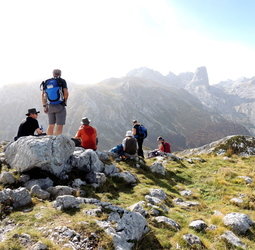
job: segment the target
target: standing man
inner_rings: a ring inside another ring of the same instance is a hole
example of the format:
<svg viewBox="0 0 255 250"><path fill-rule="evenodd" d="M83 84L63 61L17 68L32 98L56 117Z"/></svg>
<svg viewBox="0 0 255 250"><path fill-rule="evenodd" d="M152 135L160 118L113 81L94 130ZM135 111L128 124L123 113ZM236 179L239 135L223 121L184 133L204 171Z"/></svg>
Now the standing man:
<svg viewBox="0 0 255 250"><path fill-rule="evenodd" d="M136 120L133 120L133 125L132 132L137 141L138 145L138 156L142 156L140 157L144 158L144 155L142 147L143 143L143 141L147 136L147 129Z"/></svg>
<svg viewBox="0 0 255 250"><path fill-rule="evenodd" d="M81 125L75 136L76 139L80 139L81 141L81 146L86 149L91 149L96 150L97 148L97 132L95 128L89 125L91 121L86 117L84 117L83 119L82 117Z"/></svg>
<svg viewBox="0 0 255 250"><path fill-rule="evenodd" d="M42 89L42 103L44 108L44 112L48 114L49 125L47 131L47 135L58 135L62 134L63 128L65 124L66 116L66 109L68 94L67 84L65 80L61 78L61 70L57 69L53 69L53 78L43 81L41 85Z"/></svg>
<svg viewBox="0 0 255 250"><path fill-rule="evenodd" d="M28 113L25 115L27 116L26 120L23 120L19 127L17 135L14 139L15 141L19 138L23 136L25 136L34 135L35 131L38 135L41 135L43 131L39 128L39 124L37 120L38 116L38 113L40 113L40 111L36 111L35 107L31 109L28 109Z"/></svg>

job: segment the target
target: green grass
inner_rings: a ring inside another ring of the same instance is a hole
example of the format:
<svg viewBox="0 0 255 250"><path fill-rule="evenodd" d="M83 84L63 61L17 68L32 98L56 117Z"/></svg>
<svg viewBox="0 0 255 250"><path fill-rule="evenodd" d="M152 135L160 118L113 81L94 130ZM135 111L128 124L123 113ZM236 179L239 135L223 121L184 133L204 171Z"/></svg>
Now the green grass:
<svg viewBox="0 0 255 250"><path fill-rule="evenodd" d="M250 176L255 182L255 157L244 158L233 155L229 160L223 160L222 156L205 155L201 157L207 161L205 162L195 161L193 165L185 161L180 162L170 161L165 165L166 169L166 177L149 172L149 167L154 161L154 159L146 160L146 163L139 168L135 168L135 163L131 161L115 163L122 171L129 171L137 176L140 182L135 186L130 186L115 178L108 178L104 186L97 189L85 187L86 197L91 197L111 202L111 203L125 208L139 201L144 200L144 196L149 193L149 189L154 188L160 188L164 190L168 196L166 203L170 208L169 212L162 212L162 214L174 220L180 224L181 230L176 232L166 226L160 225L154 222L152 217L147 219L151 230L135 245L134 249L176 249L178 245L182 249L192 249L183 241L182 236L186 233L192 233L200 237L200 238L207 249L233 249L220 239L219 241L219 236L228 229L222 224L222 216L214 215L214 211L217 210L224 214L231 212L236 212L245 213L255 220L255 183L247 184L239 176ZM76 230L81 233L96 232L100 234L101 245L110 250L112 247L110 238L95 224L95 219L102 220L108 217L106 213L98 217L93 217L85 216L82 210L86 208L92 208L93 206L84 205L81 209L68 212L61 212L53 208L51 202L41 202L36 199L33 199L34 206L32 211L28 213L20 211L15 211L8 216L21 226L9 233L7 241L0 244L0 249L8 249L3 247L7 242L12 249L22 249L18 242L12 239L13 233L30 233L33 239L42 241L49 246L50 249L61 249L60 247L49 241L45 237L41 232L36 230L37 227L46 226L50 228L58 226L65 225ZM203 219L209 225L213 224L217 226L216 230L207 231L199 233L187 227L191 221L196 219ZM185 200L198 201L201 206L185 209L173 204L172 199L181 198ZM249 247L246 249L255 249L255 231L253 228L249 235L239 237ZM241 194L245 194L244 203L238 206L230 203L230 198L237 197ZM181 197L180 192L185 189L192 190L192 195L188 197ZM79 224L80 221L88 221L87 225ZM39 219L35 218L38 213L42 215Z"/></svg>

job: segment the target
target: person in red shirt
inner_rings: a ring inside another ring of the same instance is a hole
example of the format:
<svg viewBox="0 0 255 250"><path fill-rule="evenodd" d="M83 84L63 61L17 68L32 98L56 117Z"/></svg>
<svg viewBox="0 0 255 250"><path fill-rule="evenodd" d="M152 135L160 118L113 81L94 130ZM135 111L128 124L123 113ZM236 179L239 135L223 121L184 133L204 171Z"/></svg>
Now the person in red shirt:
<svg viewBox="0 0 255 250"><path fill-rule="evenodd" d="M158 144L158 148L148 153L148 158L150 158L158 156L163 156L167 153L171 153L171 147L170 143L166 142L165 141L161 136L157 138Z"/></svg>
<svg viewBox="0 0 255 250"><path fill-rule="evenodd" d="M96 150L97 148L97 132L95 128L89 125L91 121L86 117L84 117L83 119L82 117L81 125L75 136L76 139L80 139L81 141L81 146L86 149L91 149Z"/></svg>
<svg viewBox="0 0 255 250"><path fill-rule="evenodd" d="M158 144L158 148L160 152L169 153L171 153L171 145L167 142L165 142L165 141L161 136L157 138Z"/></svg>

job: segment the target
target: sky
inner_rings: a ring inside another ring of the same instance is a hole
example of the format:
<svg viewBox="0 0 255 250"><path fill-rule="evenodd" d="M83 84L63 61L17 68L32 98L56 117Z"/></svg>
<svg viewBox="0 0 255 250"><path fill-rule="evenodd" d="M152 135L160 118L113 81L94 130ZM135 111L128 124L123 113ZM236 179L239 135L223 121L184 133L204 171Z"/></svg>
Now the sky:
<svg viewBox="0 0 255 250"><path fill-rule="evenodd" d="M255 70L253 61L255 57L255 19L254 15L255 7L255 0L92 0L0 0L0 25L1 29L0 48L0 84L22 83L35 81L39 83L50 77L53 69L59 67L62 71L62 77L69 82L80 84L96 83L111 77L121 77L135 68L147 67L166 75L170 71L176 74L188 71L194 72L198 66L206 66L208 70L210 85L226 79L235 79L244 76L249 78L255 76Z"/></svg>

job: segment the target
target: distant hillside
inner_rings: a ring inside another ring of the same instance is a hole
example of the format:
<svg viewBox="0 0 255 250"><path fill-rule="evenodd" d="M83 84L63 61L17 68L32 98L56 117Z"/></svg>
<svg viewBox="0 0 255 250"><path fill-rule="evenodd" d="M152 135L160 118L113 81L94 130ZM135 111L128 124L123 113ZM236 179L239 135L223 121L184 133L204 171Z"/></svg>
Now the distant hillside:
<svg viewBox="0 0 255 250"><path fill-rule="evenodd" d="M143 123L148 129L148 137L145 142L145 145L151 148L156 148L156 137L161 135L173 144L173 150L178 150L190 147L197 147L228 135L237 134L243 134L247 135L250 133L242 126L227 120L217 112L211 111L196 98L185 90L169 84L168 80L164 81L157 80L158 75L152 80L143 75L136 76L137 72L130 72L127 77L109 79L97 84L86 86L69 84L70 97L67 109L68 115L67 122L64 133L70 136L74 135L80 125L81 117L86 116L93 121L90 124L98 129L99 139L99 145L101 149L109 149L122 141L126 130L131 129L132 125L131 121L136 118ZM34 107L42 111L40 96L39 83L34 84L12 85L2 87L0 92L1 104L0 116L2 121L0 125L0 139L11 139L15 136L20 121L24 118L28 108ZM41 112L39 117L39 121L46 129L47 125L47 116Z"/></svg>

